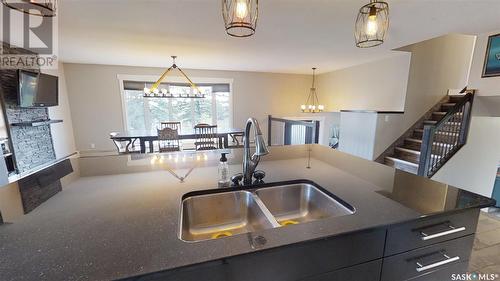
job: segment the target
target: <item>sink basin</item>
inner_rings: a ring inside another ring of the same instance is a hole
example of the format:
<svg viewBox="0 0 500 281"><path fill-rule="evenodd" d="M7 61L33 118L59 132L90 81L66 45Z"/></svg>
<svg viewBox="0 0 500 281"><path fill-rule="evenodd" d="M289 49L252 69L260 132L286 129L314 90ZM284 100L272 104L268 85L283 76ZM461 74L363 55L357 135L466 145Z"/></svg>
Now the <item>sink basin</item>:
<svg viewBox="0 0 500 281"><path fill-rule="evenodd" d="M332 195L329 195L313 185L308 183L293 184L259 189L255 192L281 226L308 222L328 218L352 214L354 209L344 202L335 200Z"/></svg>
<svg viewBox="0 0 500 281"><path fill-rule="evenodd" d="M245 191L233 191L229 192L201 195L189 197L183 200L182 204L181 223L181 239L187 241L197 241L221 238L238 234L250 232L268 228L273 228L274 226L266 216L262 208L258 206L256 199L251 192Z"/></svg>
<svg viewBox="0 0 500 281"><path fill-rule="evenodd" d="M311 182L306 180L297 180L286 182L265 184L257 187L251 186L238 190L227 189L223 190L211 190L186 194L182 202L180 218L180 240L191 242L215 239L267 229L309 222L317 220L353 214L355 208Z"/></svg>

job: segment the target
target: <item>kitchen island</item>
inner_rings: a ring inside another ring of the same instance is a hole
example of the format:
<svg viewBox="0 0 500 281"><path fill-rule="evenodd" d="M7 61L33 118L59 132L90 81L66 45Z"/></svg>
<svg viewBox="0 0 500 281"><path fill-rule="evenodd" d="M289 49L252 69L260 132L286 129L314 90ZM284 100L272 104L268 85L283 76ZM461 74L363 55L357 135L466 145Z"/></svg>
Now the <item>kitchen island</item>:
<svg viewBox="0 0 500 281"><path fill-rule="evenodd" d="M268 175L264 179L267 183L300 179L310 180L354 207L356 212L349 215L198 242L181 241L179 217L182 197L191 192L216 188L218 151L199 154L174 154L135 156L84 157L80 159L80 179L31 213L13 223L0 226L0 280L107 280L125 278L140 280L391 280L404 280L420 276L418 280L448 280L441 277L466 270L480 208L494 205L494 200L453 187L317 145L307 146L270 147L271 153L263 158L258 167ZM241 172L241 150L234 149L229 156L230 172ZM183 183L164 170L167 165L183 176L191 167L196 167ZM159 165L152 165L151 157L162 157Z"/></svg>

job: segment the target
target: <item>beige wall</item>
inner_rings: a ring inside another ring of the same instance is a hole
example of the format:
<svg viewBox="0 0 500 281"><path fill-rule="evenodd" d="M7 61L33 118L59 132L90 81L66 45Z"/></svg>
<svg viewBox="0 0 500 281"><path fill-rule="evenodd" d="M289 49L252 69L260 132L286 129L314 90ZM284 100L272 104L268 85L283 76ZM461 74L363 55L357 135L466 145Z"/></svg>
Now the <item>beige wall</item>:
<svg viewBox="0 0 500 281"><path fill-rule="evenodd" d="M497 171L497 167L500 160L500 148L499 144L500 136L500 77L495 77L481 78L486 50L488 36L500 33L500 30L489 32L478 35L474 50L469 79L469 87L478 91L474 100L470 129L468 137L467 144L442 167L433 177L433 179L444 182L487 196L491 196Z"/></svg>
<svg viewBox="0 0 500 281"><path fill-rule="evenodd" d="M351 109L385 111L404 111L404 114L378 114L376 122L376 134L373 138L371 130L355 134L341 136L340 142L357 143L355 147L350 147L348 151L363 151L363 158L371 155L374 160L433 106L446 95L448 89L462 88L467 86L472 55L474 47L475 36L451 34L407 46L397 49L402 53L386 59L320 75L318 79L318 91L326 97L327 110ZM372 114L367 113L356 116L357 124L372 124ZM373 147L373 153L366 151L367 147Z"/></svg>
<svg viewBox="0 0 500 281"><path fill-rule="evenodd" d="M123 129L121 98L117 75L153 75L158 76L165 70L161 68L153 68L122 66L75 64L64 64L77 150L86 151L90 149L90 144L94 142L96 150L115 150L114 146L109 139L109 132ZM194 70L184 70L189 76L195 78L212 78L233 79L233 126L242 128L247 118L251 116L256 117L265 133L267 132L267 114L281 116L299 113L299 107L304 101L310 87L311 79L310 75L299 75L230 71ZM173 75L178 76L175 71Z"/></svg>
<svg viewBox="0 0 500 281"><path fill-rule="evenodd" d="M393 56L385 59L319 75L317 87L320 101L325 103L327 111L354 110L402 111L404 108L410 60L410 54L406 53L394 52Z"/></svg>
<svg viewBox="0 0 500 281"><path fill-rule="evenodd" d="M56 158L62 158L68 156L76 151L74 137L72 121L65 76L63 63L59 63L57 70L43 70L42 72L49 74L59 76L59 105L54 107L49 107L49 115L51 119L60 119L64 122L51 125L51 131Z"/></svg>
<svg viewBox="0 0 500 281"><path fill-rule="evenodd" d="M490 32L477 35L477 39L476 44L474 51L473 59L471 67L469 83L469 87L474 89L478 89L478 95L483 96L500 96L500 76L483 78L482 77L483 68L486 52L488 37L492 35L500 33L500 30Z"/></svg>
<svg viewBox="0 0 500 281"><path fill-rule="evenodd" d="M448 89L460 89L464 87L468 84L468 80L471 61L475 40L475 36L454 34L450 34L411 45L398 49L404 51L411 52L411 59L408 83L404 110L404 114L380 115L377 124L377 135L375 145L374 159L376 158L420 118L446 95Z"/></svg>

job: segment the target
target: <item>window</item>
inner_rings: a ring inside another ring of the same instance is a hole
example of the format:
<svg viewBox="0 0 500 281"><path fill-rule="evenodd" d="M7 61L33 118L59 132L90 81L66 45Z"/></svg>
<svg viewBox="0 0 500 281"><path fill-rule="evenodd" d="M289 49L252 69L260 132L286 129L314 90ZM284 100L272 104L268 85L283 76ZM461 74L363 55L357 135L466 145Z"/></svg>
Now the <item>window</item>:
<svg viewBox="0 0 500 281"><path fill-rule="evenodd" d="M123 91L124 95L124 106L127 130L141 130L154 131L162 121L177 121L181 122L181 133L192 133L196 124L200 123L215 124L222 129L227 129L231 127L232 123L230 100L230 90L229 84L199 84L198 86L201 92L205 94L205 98L144 98L143 95L144 82L140 82L124 81L124 87ZM188 84L173 84L162 85L162 89L167 87L173 96L180 96L192 93L193 89Z"/></svg>

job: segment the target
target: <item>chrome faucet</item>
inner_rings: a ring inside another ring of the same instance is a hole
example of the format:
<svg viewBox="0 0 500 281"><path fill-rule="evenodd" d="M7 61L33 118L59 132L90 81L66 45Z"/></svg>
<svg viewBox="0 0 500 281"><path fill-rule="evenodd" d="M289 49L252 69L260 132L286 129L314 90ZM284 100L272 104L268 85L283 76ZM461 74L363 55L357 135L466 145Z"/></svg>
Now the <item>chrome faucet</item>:
<svg viewBox="0 0 500 281"><path fill-rule="evenodd" d="M243 140L244 144L243 167L243 184L246 185L252 184L252 177L257 166L260 160L260 157L269 153L263 137L257 120L251 117L247 120L246 125L244 138ZM255 144L256 151L251 157L250 152L250 142L249 138L250 134L250 129L252 125L254 126Z"/></svg>

